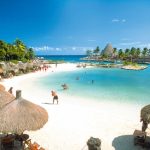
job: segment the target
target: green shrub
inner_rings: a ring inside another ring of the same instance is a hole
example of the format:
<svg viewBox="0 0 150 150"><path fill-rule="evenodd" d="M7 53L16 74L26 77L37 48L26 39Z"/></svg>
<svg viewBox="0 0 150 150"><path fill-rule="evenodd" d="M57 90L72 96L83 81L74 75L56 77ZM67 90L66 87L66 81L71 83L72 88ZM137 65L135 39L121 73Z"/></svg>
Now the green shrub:
<svg viewBox="0 0 150 150"><path fill-rule="evenodd" d="M18 64L18 60L11 60L12 63L17 64Z"/></svg>
<svg viewBox="0 0 150 150"><path fill-rule="evenodd" d="M134 62L125 61L124 60L123 65L127 66L125 65L130 65L137 66L138 64Z"/></svg>
<svg viewBox="0 0 150 150"><path fill-rule="evenodd" d="M131 62L125 61L124 60L123 65L131 65L133 63Z"/></svg>
<svg viewBox="0 0 150 150"><path fill-rule="evenodd" d="M24 63L28 62L29 61L25 58L23 58L20 60Z"/></svg>

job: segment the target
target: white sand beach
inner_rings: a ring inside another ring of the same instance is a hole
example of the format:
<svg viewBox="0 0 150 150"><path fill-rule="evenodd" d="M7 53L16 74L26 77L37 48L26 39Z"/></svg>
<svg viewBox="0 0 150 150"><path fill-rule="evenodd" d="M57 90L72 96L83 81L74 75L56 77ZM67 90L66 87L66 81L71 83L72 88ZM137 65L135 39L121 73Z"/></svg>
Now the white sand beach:
<svg viewBox="0 0 150 150"><path fill-rule="evenodd" d="M6 86L6 90L8 90L10 86L14 87L13 91L15 96L15 90L20 89L22 90L22 94L24 98L40 105L46 109L49 115L49 119L47 123L42 129L35 131L25 131L29 135L33 142L35 141L47 150L87 150L86 141L91 137L100 138L102 142L101 149L104 150L139 150L143 147L135 146L133 144L133 137L132 135L135 129L141 129L140 115L140 111L143 106L133 105L126 104L117 102L102 102L98 101L86 100L80 98L64 96L59 95L60 104L56 105L51 104L52 98L50 91L47 93L39 87L39 91L34 91L32 84L32 89L26 84L25 80L31 81L31 85L33 80L40 76L44 76L52 73L64 71L71 71L77 69L76 64L69 64L59 64L56 69L55 64L46 72L40 72L32 73L4 80L2 83Z"/></svg>
<svg viewBox="0 0 150 150"><path fill-rule="evenodd" d="M122 69L131 70L143 70L147 68L149 66L144 65L146 66L140 65L126 65L122 67Z"/></svg>

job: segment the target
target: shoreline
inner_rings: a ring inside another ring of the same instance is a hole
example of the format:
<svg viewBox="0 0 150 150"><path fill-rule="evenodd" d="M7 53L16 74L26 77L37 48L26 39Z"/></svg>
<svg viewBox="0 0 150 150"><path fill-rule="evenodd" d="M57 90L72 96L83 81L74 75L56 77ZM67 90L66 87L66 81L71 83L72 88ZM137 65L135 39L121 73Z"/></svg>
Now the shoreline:
<svg viewBox="0 0 150 150"><path fill-rule="evenodd" d="M105 150L113 150L117 148L121 150L125 150L130 149L135 150L138 148L133 145L133 141L126 140L121 142L119 136L132 135L135 129L141 129L140 116L140 110L143 106L140 106L129 104L109 102L102 102L85 100L82 98L76 100L76 97L69 97L64 95L60 95L61 99L59 105L51 105L51 97L50 93L47 93L41 89L34 88L39 91L34 91L34 89L29 89L35 85L28 87L25 83L26 79L31 82L39 77L43 77L49 74L57 72L77 70L76 64L65 63L67 64L58 64L57 69L54 64L47 72L39 72L27 74L20 76L14 77L11 79L5 79L2 83L6 88L7 91L10 86L14 86L14 91L18 89L22 89L22 94L24 98L40 105L47 110L49 115L49 119L46 125L41 129L33 132L31 131L26 131L27 135L28 133L33 142L35 141L47 150L71 150L83 149L86 145L87 140L92 136L101 139L102 143L101 148ZM126 147L120 149L122 146L122 142L126 142ZM13 94L15 95L15 91Z"/></svg>

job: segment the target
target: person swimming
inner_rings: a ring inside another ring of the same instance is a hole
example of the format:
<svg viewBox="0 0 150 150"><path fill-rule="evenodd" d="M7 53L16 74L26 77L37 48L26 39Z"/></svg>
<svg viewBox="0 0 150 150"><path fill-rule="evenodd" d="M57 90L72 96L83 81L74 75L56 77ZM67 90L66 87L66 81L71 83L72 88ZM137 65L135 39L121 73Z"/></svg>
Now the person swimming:
<svg viewBox="0 0 150 150"><path fill-rule="evenodd" d="M66 85L65 83L60 86L62 86L64 90L68 89L67 83Z"/></svg>
<svg viewBox="0 0 150 150"><path fill-rule="evenodd" d="M76 79L77 80L81 79L77 76Z"/></svg>

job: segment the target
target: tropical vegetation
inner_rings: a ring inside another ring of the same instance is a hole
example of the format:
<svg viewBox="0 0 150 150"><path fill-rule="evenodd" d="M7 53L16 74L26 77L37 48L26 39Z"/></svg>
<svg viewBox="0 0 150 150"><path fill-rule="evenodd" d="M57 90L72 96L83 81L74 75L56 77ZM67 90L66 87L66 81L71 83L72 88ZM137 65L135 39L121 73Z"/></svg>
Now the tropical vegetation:
<svg viewBox="0 0 150 150"><path fill-rule="evenodd" d="M146 47L142 49L143 48L134 48L136 47L128 48L124 49L126 50L114 48L110 45L112 44L107 44L105 48L101 51L100 50L99 46L98 46L93 50L87 50L86 53L87 57L88 55L88 59L106 60L121 60L131 62L135 62L139 60L140 59L144 60L145 58L149 58L150 61L150 49L146 48Z"/></svg>
<svg viewBox="0 0 150 150"><path fill-rule="evenodd" d="M6 41L0 40L0 61L10 61L15 62L19 61L26 62L34 58L35 56L34 52L32 48L28 48L20 39L16 39L12 44L8 43L4 42Z"/></svg>

